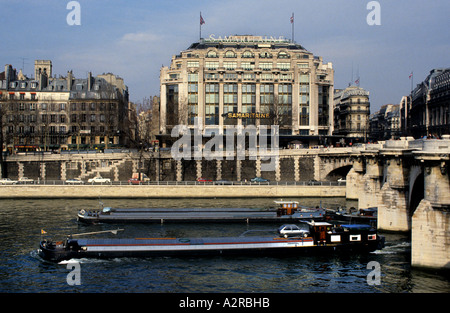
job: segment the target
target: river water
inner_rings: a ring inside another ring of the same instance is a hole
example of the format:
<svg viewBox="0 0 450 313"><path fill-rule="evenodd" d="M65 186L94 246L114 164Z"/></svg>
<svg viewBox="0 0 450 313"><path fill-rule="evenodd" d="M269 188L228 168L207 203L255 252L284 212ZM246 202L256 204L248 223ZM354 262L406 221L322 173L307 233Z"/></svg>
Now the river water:
<svg viewBox="0 0 450 313"><path fill-rule="evenodd" d="M161 237L237 236L248 230L255 231L274 231L280 225L270 224L247 224L243 223L229 224L199 224L195 223L181 224L85 225L77 223L76 214L79 209L99 209L99 200L31 200L0 200L0 292L5 293L169 293L314 293L318 292L337 293L446 293L450 292L450 278L443 273L416 269L410 267L410 240L406 234L383 234L386 238L386 248L366 255L311 256L285 257L255 257L151 258L142 259L130 258L103 260L86 259L76 260L80 266L79 276L81 280L79 285L68 284L67 278L72 269L67 263L55 264L43 261L37 254L41 228L47 232L46 236L59 240L70 234L124 228L117 236L125 238L140 237ZM144 200L122 199L102 199L105 206L120 207L268 207L272 205L272 199L158 199ZM355 206L355 202L348 202L344 199L322 199L322 206L333 207L338 205ZM367 266L374 260L380 267L378 283L368 283L368 278L374 268ZM321 202L318 198L298 199L303 205L314 206ZM110 234L97 236L115 236Z"/></svg>

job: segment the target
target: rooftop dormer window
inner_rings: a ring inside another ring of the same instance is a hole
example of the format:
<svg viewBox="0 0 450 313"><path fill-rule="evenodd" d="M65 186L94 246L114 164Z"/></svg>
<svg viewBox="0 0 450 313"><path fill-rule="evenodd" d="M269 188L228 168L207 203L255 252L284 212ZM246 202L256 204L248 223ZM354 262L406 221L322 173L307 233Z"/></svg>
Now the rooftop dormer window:
<svg viewBox="0 0 450 313"><path fill-rule="evenodd" d="M217 58L218 56L216 52L214 51L208 51L207 55L205 56L208 58Z"/></svg>
<svg viewBox="0 0 450 313"><path fill-rule="evenodd" d="M287 53L285 52L281 52L278 54L278 58L281 59L289 59L290 57L291 56Z"/></svg>
<svg viewBox="0 0 450 313"><path fill-rule="evenodd" d="M237 56L235 52L231 51L227 51L225 54L225 58L236 58Z"/></svg>
<svg viewBox="0 0 450 313"><path fill-rule="evenodd" d="M253 58L254 56L254 54L253 53L249 51L245 51L242 55L243 58Z"/></svg>

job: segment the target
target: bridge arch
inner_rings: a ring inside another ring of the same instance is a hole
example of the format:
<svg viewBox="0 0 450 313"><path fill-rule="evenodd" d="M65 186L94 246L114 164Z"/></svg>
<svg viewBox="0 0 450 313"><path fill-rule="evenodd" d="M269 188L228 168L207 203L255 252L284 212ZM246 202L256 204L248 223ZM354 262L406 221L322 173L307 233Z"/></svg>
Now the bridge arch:
<svg viewBox="0 0 450 313"><path fill-rule="evenodd" d="M424 197L424 174L420 166L412 166L410 171L409 194L409 202L408 200L410 215L411 217L421 201Z"/></svg>
<svg viewBox="0 0 450 313"><path fill-rule="evenodd" d="M347 175L353 166L352 164L348 164L350 165L345 165L334 169L329 172L325 177L325 180L328 181L336 181L341 178L345 179Z"/></svg>

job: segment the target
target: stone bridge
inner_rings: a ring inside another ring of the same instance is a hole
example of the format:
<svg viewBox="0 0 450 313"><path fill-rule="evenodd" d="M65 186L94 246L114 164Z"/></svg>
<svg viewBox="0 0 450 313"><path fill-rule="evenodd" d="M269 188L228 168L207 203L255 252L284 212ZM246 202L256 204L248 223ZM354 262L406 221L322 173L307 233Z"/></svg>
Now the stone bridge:
<svg viewBox="0 0 450 313"><path fill-rule="evenodd" d="M405 138L401 140L387 141L383 144L366 146L355 159L352 167L347 176L346 197L350 199L358 199L360 208L371 207L378 207L378 228L387 231L400 231L411 232L412 240L412 264L418 266L450 268L450 181L449 177L450 135L445 135L443 140L414 140Z"/></svg>

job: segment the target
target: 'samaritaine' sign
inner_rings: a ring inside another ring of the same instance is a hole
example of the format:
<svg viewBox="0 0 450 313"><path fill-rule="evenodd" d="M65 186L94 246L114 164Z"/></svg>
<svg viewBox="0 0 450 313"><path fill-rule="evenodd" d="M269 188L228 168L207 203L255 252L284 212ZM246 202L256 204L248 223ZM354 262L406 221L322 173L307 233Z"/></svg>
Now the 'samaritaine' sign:
<svg viewBox="0 0 450 313"><path fill-rule="evenodd" d="M226 119L227 118L234 119L240 119L238 118L245 119L267 119L271 118L271 117L270 113L230 113L232 112L225 114Z"/></svg>

